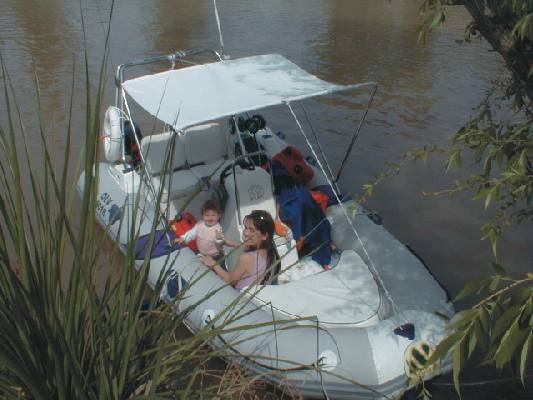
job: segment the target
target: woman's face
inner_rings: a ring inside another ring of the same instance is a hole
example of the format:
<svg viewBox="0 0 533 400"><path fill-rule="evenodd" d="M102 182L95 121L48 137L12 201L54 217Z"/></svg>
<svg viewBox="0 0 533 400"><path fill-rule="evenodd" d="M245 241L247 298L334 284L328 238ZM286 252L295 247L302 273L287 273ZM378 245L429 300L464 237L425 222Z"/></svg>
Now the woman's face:
<svg viewBox="0 0 533 400"><path fill-rule="evenodd" d="M262 242L268 238L268 234L264 233L264 234L259 231L255 226L254 221L250 218L246 218L244 222L244 228L245 226L244 232L245 246L253 248L259 248Z"/></svg>

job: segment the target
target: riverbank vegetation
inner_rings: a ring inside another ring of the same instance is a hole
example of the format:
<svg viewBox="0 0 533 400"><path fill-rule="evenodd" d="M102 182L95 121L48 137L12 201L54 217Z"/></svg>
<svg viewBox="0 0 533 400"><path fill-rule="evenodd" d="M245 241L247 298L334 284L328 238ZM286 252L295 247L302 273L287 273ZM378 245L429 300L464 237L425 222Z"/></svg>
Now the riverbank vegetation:
<svg viewBox="0 0 533 400"><path fill-rule="evenodd" d="M40 105L39 80L35 78L38 132L27 131L12 83L0 55L2 99L6 106L5 120L0 126L0 322L0 399L117 399L212 398L239 398L245 395L251 398L264 391L264 379L231 363L227 369L217 365L215 374L209 365L228 349L222 347L215 351L208 346L209 342L224 332L225 326L220 320L216 326L208 324L195 335L183 334L183 321L195 306L175 312L188 290L180 291L170 304L160 301L167 275L162 274L154 290L146 290L150 265L147 259L137 272L135 261L135 240L130 243L125 255L117 250L103 253L102 248L109 248L109 241L95 219L97 177L90 173L85 174L82 202L71 183L80 174L73 167L78 159L78 169L94 171L100 156L100 103L105 84L107 51L101 64L98 82L91 82L87 65L87 53L84 60L85 76L85 141L81 155L74 154L71 145L74 96L80 96L73 71L64 152L61 156L56 148L50 148L48 131Z"/></svg>
<svg viewBox="0 0 533 400"><path fill-rule="evenodd" d="M470 174L466 179L454 181L453 186L434 194L470 193L471 197L482 202L484 208L494 210L494 216L481 228L481 236L490 243L494 257L493 266L487 266L487 273L467 284L454 300L459 301L467 297L474 300L474 306L458 313L449 323L451 334L437 348L431 360L438 361L450 354L453 362L453 377L456 390L460 394L460 377L467 361L475 355L479 363L492 365L499 369L509 366L514 369L524 385L533 365L533 271L519 277L511 276L504 267L498 263L498 239L506 227L515 224L531 224L533 216L533 2L529 0L423 0L421 10L422 23L419 29L419 39L425 40L431 32L445 22L449 6L463 5L472 17L472 21L466 28L466 41L476 40L481 36L501 55L512 76L509 80L497 82L486 98L482 100L477 114L452 136L450 146L446 148L436 146L414 149L403 156L400 162L388 164L388 168L365 186L365 197L371 195L376 185L388 176L398 173L403 163L419 160L425 161L432 153L446 154L445 170L462 167L462 160L465 156L475 161L469 165ZM532 238L523 238L530 242Z"/></svg>

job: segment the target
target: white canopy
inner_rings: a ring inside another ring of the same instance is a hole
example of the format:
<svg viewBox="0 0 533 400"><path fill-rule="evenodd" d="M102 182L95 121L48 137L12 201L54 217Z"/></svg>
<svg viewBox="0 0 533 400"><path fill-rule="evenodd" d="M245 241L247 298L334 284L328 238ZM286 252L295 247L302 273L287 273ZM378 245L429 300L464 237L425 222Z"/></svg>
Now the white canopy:
<svg viewBox="0 0 533 400"><path fill-rule="evenodd" d="M124 89L140 106L160 120L178 130L207 121L214 120L227 116L311 97L375 84L371 82L353 85L338 85L325 82L310 74L280 55L270 54L194 66L131 79L123 83Z"/></svg>

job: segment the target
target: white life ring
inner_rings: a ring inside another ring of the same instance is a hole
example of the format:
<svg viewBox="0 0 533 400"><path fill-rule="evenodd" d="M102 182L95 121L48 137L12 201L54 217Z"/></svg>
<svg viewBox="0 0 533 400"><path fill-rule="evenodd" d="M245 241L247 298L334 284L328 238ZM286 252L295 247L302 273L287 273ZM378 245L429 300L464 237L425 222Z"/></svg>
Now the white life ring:
<svg viewBox="0 0 533 400"><path fill-rule="evenodd" d="M122 143L121 120L121 110L113 106L109 106L105 113L104 124L104 135L103 139L105 156L108 162L113 163L119 160L122 155Z"/></svg>

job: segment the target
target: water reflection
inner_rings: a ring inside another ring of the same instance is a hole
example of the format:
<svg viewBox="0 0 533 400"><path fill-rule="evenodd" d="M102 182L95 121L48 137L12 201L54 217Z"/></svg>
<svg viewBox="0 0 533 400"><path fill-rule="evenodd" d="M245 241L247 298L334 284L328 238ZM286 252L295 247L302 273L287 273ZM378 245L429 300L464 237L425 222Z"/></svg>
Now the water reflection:
<svg viewBox="0 0 533 400"><path fill-rule="evenodd" d="M346 83L374 80L381 85L341 184L346 190L358 192L361 185L382 169L385 162L394 159L411 148L429 143L445 144L449 135L465 122L494 78L504 71L501 61L484 42L461 43L469 17L462 8L450 9L445 27L435 34L426 46L416 43L418 8L414 1L278 0L228 0L218 3L226 50L234 57L266 53L280 53L320 77L333 82ZM84 97L76 95L84 89L83 50L87 49L90 76L93 81L98 75L110 6L109 0L84 1L80 3L63 0L2 0L0 19L0 48L6 67L11 73L30 132L36 132L33 74L34 68L40 79L49 134L61 160L72 73L76 66L74 109L74 149L79 150L82 144ZM420 195L421 190L435 190L448 185L453 177L442 176L442 160L437 159L424 166L410 166L398 177L385 182L369 204L384 216L385 224L400 240L411 242L441 280L454 292L469 278L484 270L491 259L488 244L479 241L479 227L487 218L480 204L467 199L427 198ZM116 65L130 60L197 46L218 48L218 34L211 1L176 0L130 0L116 2L112 23L107 85L103 104L111 104L114 99L113 73ZM308 101L304 104L335 171L354 128L354 123L364 110L369 93L351 93ZM518 229L508 235L505 244L513 250L502 254L502 262L515 266L517 273L529 269L529 252L522 239L524 232ZM264 115L298 144L303 144L287 113L275 121L273 110L267 110ZM85 22L85 42L81 24L82 10ZM5 104L0 101L0 114L5 113Z"/></svg>

